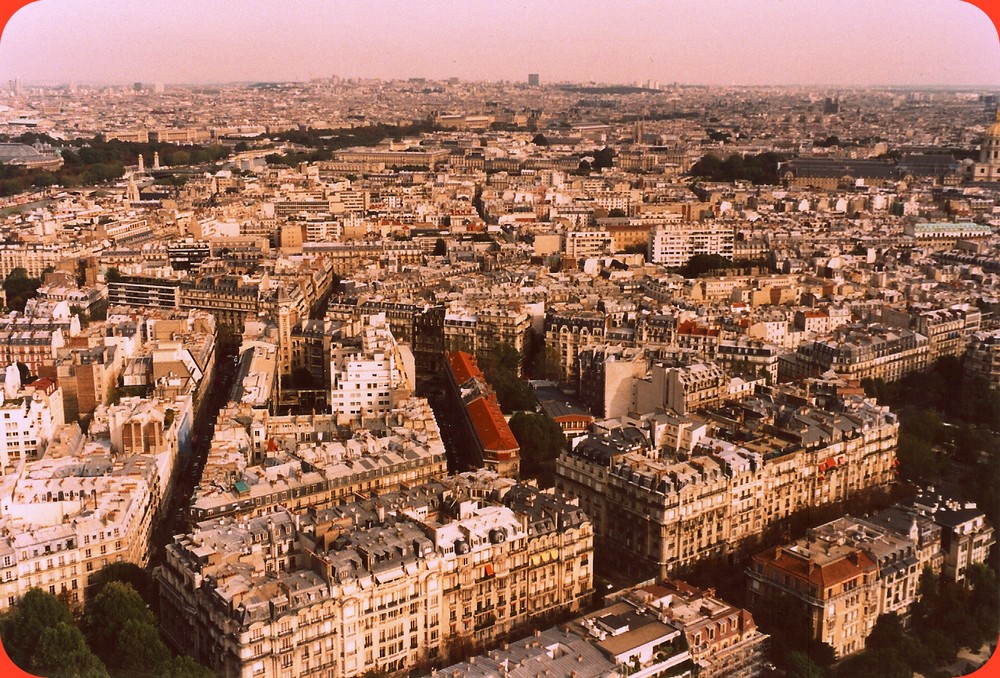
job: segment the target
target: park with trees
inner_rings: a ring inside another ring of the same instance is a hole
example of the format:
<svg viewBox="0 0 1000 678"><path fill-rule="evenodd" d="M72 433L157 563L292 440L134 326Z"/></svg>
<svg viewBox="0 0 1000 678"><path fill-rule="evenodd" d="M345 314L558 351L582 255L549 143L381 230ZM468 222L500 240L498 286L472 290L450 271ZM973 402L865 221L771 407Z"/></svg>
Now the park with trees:
<svg viewBox="0 0 1000 678"><path fill-rule="evenodd" d="M33 674L53 678L214 678L214 673L188 656L174 655L164 643L158 629L156 587L150 575L138 566L127 563L113 563L96 573L82 609L71 607L66 596L53 594L37 588L31 589L0 617L0 639L7 654L16 665Z"/></svg>

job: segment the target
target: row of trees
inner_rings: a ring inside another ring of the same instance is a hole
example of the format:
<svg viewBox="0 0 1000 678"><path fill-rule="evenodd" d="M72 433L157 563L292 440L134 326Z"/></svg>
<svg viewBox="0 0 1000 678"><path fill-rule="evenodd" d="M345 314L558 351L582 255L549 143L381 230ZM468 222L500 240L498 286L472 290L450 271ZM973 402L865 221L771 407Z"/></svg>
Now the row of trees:
<svg viewBox="0 0 1000 678"><path fill-rule="evenodd" d="M313 162L330 160L333 156L333 151L356 146L375 146L388 137L397 140L402 138L436 130L436 126L430 123L424 122L407 125L397 125L379 124L350 128L292 130L275 134L272 138L309 147L311 151L267 155L265 159L268 163L295 166L302 162Z"/></svg>
<svg viewBox="0 0 1000 678"><path fill-rule="evenodd" d="M126 166L138 163L138 155L142 154L147 162L151 165L154 152L159 152L162 166L176 166L214 162L228 157L231 151L225 146L180 145L164 143L137 143L114 140L104 141L97 137L89 140L59 141L43 135L31 134L15 138L14 141L25 143L44 142L58 148L64 162L64 166L57 170L38 170L9 165L0 165L0 196L13 195L33 188L42 188L55 185L67 187L88 186L115 180L122 176Z"/></svg>
<svg viewBox="0 0 1000 678"><path fill-rule="evenodd" d="M866 393L899 412L900 422L899 444L897 452L901 479L920 484L937 484L945 480L959 481L968 499L974 500L992 523L1000 522L1000 506L995 499L1000 488L1000 465L997 460L1000 425L1000 392L990 389L984 380L963 378L963 361L950 356L939 359L928 371L908 375L895 383L887 383L881 380L862 380Z"/></svg>
<svg viewBox="0 0 1000 678"><path fill-rule="evenodd" d="M984 379L964 379L964 358L945 356L936 361L928 370L918 373L912 373L895 382L888 383L880 379L862 381L862 385L868 394L892 406L914 408L921 411L935 411L952 418L1000 432L1000 391L992 390Z"/></svg>
<svg viewBox="0 0 1000 678"><path fill-rule="evenodd" d="M730 155L724 160L713 154L706 154L687 172L690 176L711 181L725 181L748 180L755 184L775 185L779 183L778 170L778 163L785 159L781 155L769 152L755 155L737 154Z"/></svg>
<svg viewBox="0 0 1000 678"><path fill-rule="evenodd" d="M78 676L88 678L121 677L188 678L213 678L213 672L186 656L174 656L160 638L154 611L155 589L148 575L134 564L116 563L98 572L81 618L77 619L70 608L62 598L37 588L29 590L0 620L0 638L8 655L16 665L34 674L58 678Z"/></svg>

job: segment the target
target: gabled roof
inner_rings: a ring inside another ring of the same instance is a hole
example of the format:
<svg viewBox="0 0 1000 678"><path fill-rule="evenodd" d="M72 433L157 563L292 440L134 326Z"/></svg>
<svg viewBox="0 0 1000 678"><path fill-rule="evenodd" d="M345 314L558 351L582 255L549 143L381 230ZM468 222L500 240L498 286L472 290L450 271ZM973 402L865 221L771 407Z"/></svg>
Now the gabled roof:
<svg viewBox="0 0 1000 678"><path fill-rule="evenodd" d="M482 397L470 402L467 406L468 413L484 450L498 452L515 452L519 451L519 446L495 401L489 398Z"/></svg>
<svg viewBox="0 0 1000 678"><path fill-rule="evenodd" d="M454 351L448 355L448 362L457 384L462 384L474 377L485 379L479 368L475 358L471 355L462 351Z"/></svg>

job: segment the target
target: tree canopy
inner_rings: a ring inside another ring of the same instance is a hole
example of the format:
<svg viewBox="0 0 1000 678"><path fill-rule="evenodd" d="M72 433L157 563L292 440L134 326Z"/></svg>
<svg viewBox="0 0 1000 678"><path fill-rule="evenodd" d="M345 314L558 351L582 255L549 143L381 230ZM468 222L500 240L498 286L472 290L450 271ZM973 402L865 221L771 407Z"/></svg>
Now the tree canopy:
<svg viewBox="0 0 1000 678"><path fill-rule="evenodd" d="M688 173L691 176L705 179L711 181L729 182L739 180L746 180L756 184L763 184L774 185L779 183L778 170L778 163L783 160L783 156L769 152L755 155L735 154L730 155L724 160L713 154L707 154L692 166Z"/></svg>
<svg viewBox="0 0 1000 678"><path fill-rule="evenodd" d="M521 478L537 478L541 486L548 487L554 485L554 461L566 447L566 438L557 423L545 415L528 412L516 412L509 421L510 428L520 447L521 462L520 468Z"/></svg>
<svg viewBox="0 0 1000 678"><path fill-rule="evenodd" d="M36 588L27 591L3 618L0 624L0 635L6 653L15 664L33 673L49 676L84 676L91 677L108 676L104 665L89 649L82 633L75 627L72 613L66 604L54 595Z"/></svg>
<svg viewBox="0 0 1000 678"><path fill-rule="evenodd" d="M522 357L511 344L501 344L488 351L482 351L476 354L477 361L486 379L494 390L501 409L506 413L522 410L533 410L536 404L533 392L529 384L519 377L519 365Z"/></svg>
<svg viewBox="0 0 1000 678"><path fill-rule="evenodd" d="M113 667L122 659L119 646L121 634L129 622L151 626L155 629L156 619L149 607L131 584L120 581L109 581L87 606L84 621L84 627L89 642L96 654Z"/></svg>
<svg viewBox="0 0 1000 678"><path fill-rule="evenodd" d="M38 278L30 277L26 269L22 267L17 267L3 280L3 287L7 301L7 307L15 311L23 312L27 300L35 297L42 281Z"/></svg>
<svg viewBox="0 0 1000 678"><path fill-rule="evenodd" d="M159 599L156 585L149 573L134 563L124 562L115 562L107 565L94 574L89 591L89 597L93 598L100 594L110 582L119 582L129 584L141 597L150 610L155 614L158 608Z"/></svg>
<svg viewBox="0 0 1000 678"><path fill-rule="evenodd" d="M68 622L60 622L56 625L44 629L39 637L37 646L28 663L28 669L33 673L51 678L93 678L106 677L108 673L100 659L90 650L82 633L78 628Z"/></svg>

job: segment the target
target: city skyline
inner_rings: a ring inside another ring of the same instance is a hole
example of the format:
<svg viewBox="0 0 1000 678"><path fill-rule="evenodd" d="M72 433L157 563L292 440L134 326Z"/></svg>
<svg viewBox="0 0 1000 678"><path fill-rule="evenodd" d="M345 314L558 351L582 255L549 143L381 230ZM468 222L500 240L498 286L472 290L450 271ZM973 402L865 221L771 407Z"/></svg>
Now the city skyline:
<svg viewBox="0 0 1000 678"><path fill-rule="evenodd" d="M260 81L298 81L335 75L347 78L411 78L526 81L528 73L540 73L542 84L561 81L622 83L649 80L687 84L956 87L1000 86L1000 42L989 18L980 9L959 0L892 3L765 2L746 7L720 1L694 4L633 1L617 7L612 22L602 4L558 2L511 4L489 1L460 9L442 1L414 7L398 2L324 4L311 2L281 8L220 1L204 6L188 1L169 3L39 1L22 8L9 22L0 40L0 77L35 84L156 82L190 84Z"/></svg>

